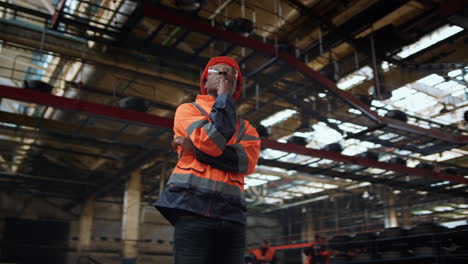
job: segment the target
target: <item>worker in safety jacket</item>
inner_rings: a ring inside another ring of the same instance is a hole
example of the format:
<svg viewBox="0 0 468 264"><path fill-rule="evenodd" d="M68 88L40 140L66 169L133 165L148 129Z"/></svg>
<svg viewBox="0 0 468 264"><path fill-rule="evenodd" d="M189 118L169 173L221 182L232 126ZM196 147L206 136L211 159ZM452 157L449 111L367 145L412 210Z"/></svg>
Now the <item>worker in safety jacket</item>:
<svg viewBox="0 0 468 264"><path fill-rule="evenodd" d="M244 177L254 171L259 155L261 142L256 130L248 122L236 117L235 100L240 96L242 88L242 76L237 61L228 57L215 57L210 60L203 72L200 82L201 95L197 97L195 102L182 104L177 108L174 121L174 138L172 145L179 155L179 160L163 192L155 204L156 208L175 226L174 239L174 255L176 264L242 263L245 250L246 205L244 191Z"/></svg>
<svg viewBox="0 0 468 264"><path fill-rule="evenodd" d="M261 245L261 247L252 251L256 258L259 264L269 264L273 262L275 251L274 249L270 247L269 242L266 240L264 240Z"/></svg>

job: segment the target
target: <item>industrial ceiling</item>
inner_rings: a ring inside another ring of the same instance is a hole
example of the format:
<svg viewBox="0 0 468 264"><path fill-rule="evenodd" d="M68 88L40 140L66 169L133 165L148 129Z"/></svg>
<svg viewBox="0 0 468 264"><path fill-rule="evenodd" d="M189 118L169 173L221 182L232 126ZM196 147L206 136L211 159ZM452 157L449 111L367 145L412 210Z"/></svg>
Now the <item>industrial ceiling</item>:
<svg viewBox="0 0 468 264"><path fill-rule="evenodd" d="M0 72L0 188L15 192L29 193L55 204L63 210L71 210L90 197L119 200L130 172L141 168L145 181L144 201L151 202L156 199L177 158L170 150L173 115L178 104L193 101L198 92L199 77L207 61L214 56L231 56L240 63L245 79L245 89L238 103L238 114L253 123L261 133L263 150L256 173L246 178L246 192L251 211L268 212L299 206L334 197L368 193L378 186L389 186L394 194L414 201L412 212L451 220L466 218L468 171L466 164L468 136L466 128L468 62L467 5L465 1L416 0L412 1L344 0L178 1L80 0L4 1L0 2L1 61ZM51 89L44 91L29 89L35 79L49 84ZM435 210L437 206L445 206L447 210Z"/></svg>

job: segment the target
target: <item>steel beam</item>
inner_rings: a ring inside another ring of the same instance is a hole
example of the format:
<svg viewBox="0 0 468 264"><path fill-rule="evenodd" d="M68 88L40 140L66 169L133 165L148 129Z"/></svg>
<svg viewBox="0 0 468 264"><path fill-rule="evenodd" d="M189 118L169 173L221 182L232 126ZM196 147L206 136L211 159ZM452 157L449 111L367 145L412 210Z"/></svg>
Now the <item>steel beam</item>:
<svg viewBox="0 0 468 264"><path fill-rule="evenodd" d="M128 110L84 101L76 99L71 99L33 91L0 85L0 97L2 97L39 104L52 106L61 108L71 110L123 120L167 128L172 130L173 124L173 119ZM468 179L464 177L416 168L411 168L395 164L391 164L354 156L346 156L338 153L322 150L313 149L294 144L280 143L276 141L263 138L262 143L263 147L305 155L327 159L345 163L383 169L417 176L430 177L437 179L467 184ZM458 144L462 140L466 140L466 136L460 136L452 140L459 139ZM428 129L419 128L418 132L422 133Z"/></svg>
<svg viewBox="0 0 468 264"><path fill-rule="evenodd" d="M82 112L95 115L108 117L116 119L125 120L137 123L163 127L172 129L173 125L173 119L138 112L121 108L74 99L56 96L48 94L25 89L21 89L8 86L0 85L0 97L3 97L16 100L29 102L48 106L57 107L63 109Z"/></svg>
<svg viewBox="0 0 468 264"><path fill-rule="evenodd" d="M57 5L57 7L53 16L52 15L51 24L51 28L53 29L57 29L58 25L60 21L59 21L62 15L63 9L64 9L66 0L60 0L60 1Z"/></svg>
<svg viewBox="0 0 468 264"><path fill-rule="evenodd" d="M319 73L313 70L294 56L286 52L277 53L277 50L272 46L256 40L244 37L238 34L226 31L220 28L213 27L207 23L196 19L183 16L170 10L148 5L144 5L144 15L149 18L157 19L172 24L182 26L195 32L199 32L211 36L215 36L222 40L241 46L250 48L268 55L278 57L296 69L303 74L317 81L327 89L343 100L351 106L356 108L362 112L367 116L378 123L385 124L388 119L384 119L362 102L348 92L338 89L336 84ZM462 145L468 143L468 137L463 136L458 140L452 141L453 137L426 129L425 134L436 138L443 137L450 140L450 142ZM399 129L405 128L405 130L414 130L407 124L399 124ZM392 122L390 125L394 125Z"/></svg>
<svg viewBox="0 0 468 264"><path fill-rule="evenodd" d="M464 178L463 176L458 176L450 174L442 173L424 169L416 168L412 168L396 164L392 164L354 156L348 156L329 151L307 148L296 144L282 143L273 140L262 138L262 147L268 148L315 157L332 160L349 164L354 164L374 168L378 168L391 171L398 172L410 175L426 177L431 177L439 180L455 182L464 184L468 184L468 178Z"/></svg>
<svg viewBox="0 0 468 264"><path fill-rule="evenodd" d="M453 135L449 134L433 129L427 129L412 125L403 122L395 119L390 118L382 117L383 121L387 124L388 127L408 132L425 136L428 136L448 142L459 144L460 146L466 144L468 136L458 135Z"/></svg>
<svg viewBox="0 0 468 264"><path fill-rule="evenodd" d="M140 135L132 135L128 133L119 135L117 139L112 137L117 133L114 129L97 128L90 126L86 126L84 121L82 124L78 125L62 121L47 119L43 119L36 117L31 117L26 115L10 113L8 112L0 111L0 122L18 125L21 126L38 128L43 131L49 131L57 134L79 138L95 139L104 140L115 144L140 147L157 149L160 147L156 144L153 144L154 139L152 136Z"/></svg>
<svg viewBox="0 0 468 264"><path fill-rule="evenodd" d="M348 104L358 109L376 122L381 123L380 116L369 108L369 107L350 94L337 88L333 82L317 72L313 70L294 56L289 54L286 52L278 52L276 48L268 44L252 39L244 37L238 34L226 31L220 28L214 27L202 21L184 16L167 9L162 9L162 8L149 5L144 5L144 15L149 18L155 19L172 24L182 26L192 31L202 33L211 36L216 36L220 39L240 46L250 48L257 51L274 57L278 57L295 68L304 75L317 81L333 93L344 100Z"/></svg>

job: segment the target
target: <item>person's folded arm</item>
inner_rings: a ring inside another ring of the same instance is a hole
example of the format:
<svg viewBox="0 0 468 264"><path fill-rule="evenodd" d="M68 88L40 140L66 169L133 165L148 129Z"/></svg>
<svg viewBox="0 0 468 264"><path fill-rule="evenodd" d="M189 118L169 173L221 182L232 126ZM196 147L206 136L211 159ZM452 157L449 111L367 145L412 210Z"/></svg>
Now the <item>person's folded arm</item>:
<svg viewBox="0 0 468 264"><path fill-rule="evenodd" d="M183 136L189 138L193 145L196 149L213 157L217 157L223 154L227 143L235 132L236 116L234 101L233 97L228 94L220 94L217 98L209 115L209 119L205 116L192 104L183 104L177 108L174 120L174 128L175 136Z"/></svg>
<svg viewBox="0 0 468 264"><path fill-rule="evenodd" d="M223 152L220 156L215 157L208 154L195 147L194 152L196 159L201 162L221 170L230 172L246 174L250 174L254 172L260 152L260 146L261 142L257 132L253 127L247 123L245 132L238 143L226 146Z"/></svg>

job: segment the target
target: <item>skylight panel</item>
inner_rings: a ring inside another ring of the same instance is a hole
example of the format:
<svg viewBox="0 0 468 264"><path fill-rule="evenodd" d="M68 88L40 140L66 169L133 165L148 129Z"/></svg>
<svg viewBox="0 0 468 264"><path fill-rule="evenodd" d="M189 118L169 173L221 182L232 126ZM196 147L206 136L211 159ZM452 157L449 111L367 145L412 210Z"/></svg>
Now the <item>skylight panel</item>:
<svg viewBox="0 0 468 264"><path fill-rule="evenodd" d="M446 79L441 76L436 74L432 74L418 80L416 81L419 83L426 84L424 85L432 86L436 85L445 81L445 80Z"/></svg>
<svg viewBox="0 0 468 264"><path fill-rule="evenodd" d="M458 90L458 89L466 87L467 86L462 85L457 82L453 81L450 80L450 81L443 82L439 84L438 84L434 86L442 90L447 91L454 90Z"/></svg>
<svg viewBox="0 0 468 264"><path fill-rule="evenodd" d="M294 197L290 193L283 191L277 191L279 192L275 192L270 195L273 197L279 197L285 199L290 199Z"/></svg>
<svg viewBox="0 0 468 264"><path fill-rule="evenodd" d="M432 214L433 212L429 210L416 210L412 211L412 214L417 215L425 215Z"/></svg>
<svg viewBox="0 0 468 264"><path fill-rule="evenodd" d="M305 185L311 186L316 188L327 189L331 189L336 188L339 186L332 184L323 183L315 182L310 182Z"/></svg>
<svg viewBox="0 0 468 264"><path fill-rule="evenodd" d="M261 170L261 169L274 171L277 172L287 173L289 171L287 170L282 168L266 166L264 165L259 165L257 166L256 167L256 168ZM268 150L272 150L270 149L265 149Z"/></svg>
<svg viewBox="0 0 468 264"><path fill-rule="evenodd" d="M424 156L424 159L427 160L436 161L440 162L443 161L448 160L466 155L465 153L461 152L457 152L454 150L452 151L446 151L439 153L428 155Z"/></svg>
<svg viewBox="0 0 468 264"><path fill-rule="evenodd" d="M246 189L250 187L252 187L262 185L268 182L269 181L258 179L253 178L245 177L245 181Z"/></svg>
<svg viewBox="0 0 468 264"><path fill-rule="evenodd" d="M395 65L386 61L384 61L381 63L381 67L384 72L386 72L390 70L390 68L394 66Z"/></svg>
<svg viewBox="0 0 468 264"><path fill-rule="evenodd" d="M374 78L373 77L373 73L372 69L368 66L365 66L354 72L350 74L345 77L341 78L339 82L337 83L337 87L343 90L346 90L355 86L361 83L366 80Z"/></svg>
<svg viewBox="0 0 468 264"><path fill-rule="evenodd" d="M296 164L303 162L307 160L310 160L310 157L308 156L298 154L294 153L290 153L290 154L286 156L279 159L279 161L293 163L298 163Z"/></svg>
<svg viewBox="0 0 468 264"><path fill-rule="evenodd" d="M290 109L287 109L280 111L265 119L260 122L262 126L269 127L286 120L290 118L292 116L297 113L297 111Z"/></svg>
<svg viewBox="0 0 468 264"><path fill-rule="evenodd" d="M462 89L456 91L452 93L452 96L457 97L467 94L467 91L466 93L465 89L466 88Z"/></svg>
<svg viewBox="0 0 468 264"><path fill-rule="evenodd" d="M303 194L309 194L321 192L324 190L321 188L310 187L302 186L295 186L297 187L290 188L289 191L297 192Z"/></svg>
<svg viewBox="0 0 468 264"><path fill-rule="evenodd" d="M309 159L301 161L300 163L299 161L299 164L304 165L316 162L320 160L320 158L310 158L309 156Z"/></svg>
<svg viewBox="0 0 468 264"><path fill-rule="evenodd" d="M457 70L450 71L447 75L450 77L455 77L462 74L462 70L461 69L457 69Z"/></svg>
<svg viewBox="0 0 468 264"><path fill-rule="evenodd" d="M350 113L357 115L361 115L362 113L362 112L356 109L352 108L351 108L347 111Z"/></svg>
<svg viewBox="0 0 468 264"><path fill-rule="evenodd" d="M263 174L258 173L254 173L252 174L247 177L252 178L254 178L269 181L275 181L281 179L281 177L275 175Z"/></svg>
<svg viewBox="0 0 468 264"><path fill-rule="evenodd" d="M310 182L305 185L316 187L319 188L322 188L324 184L323 183L315 182Z"/></svg>
<svg viewBox="0 0 468 264"><path fill-rule="evenodd" d="M411 88L404 86L392 91L392 97L389 99L394 102L406 98L416 93L417 93L417 91Z"/></svg>
<svg viewBox="0 0 468 264"><path fill-rule="evenodd" d="M433 208L434 211L441 212L450 211L454 210L454 208L449 206L437 206Z"/></svg>
<svg viewBox="0 0 468 264"><path fill-rule="evenodd" d="M319 164L316 162L312 163L306 165L309 167L313 167L314 168L319 167Z"/></svg>
<svg viewBox="0 0 468 264"><path fill-rule="evenodd" d="M338 188L338 185L330 184L323 184L323 188L326 189L331 189Z"/></svg>
<svg viewBox="0 0 468 264"><path fill-rule="evenodd" d="M338 125L338 127L344 131L352 133L357 133L366 129L367 129L367 127L358 125L357 124L347 123L343 123Z"/></svg>
<svg viewBox="0 0 468 264"><path fill-rule="evenodd" d="M364 152L368 150L368 148L372 148L381 146L377 144L373 144L365 141L361 141L356 139L348 139L350 140L346 140L343 144L344 149L342 152L343 155L353 156Z"/></svg>
<svg viewBox="0 0 468 264"><path fill-rule="evenodd" d="M336 161L328 159L321 159L321 160L316 163L317 164L321 164L319 165L326 164L330 164Z"/></svg>
<svg viewBox="0 0 468 264"><path fill-rule="evenodd" d="M340 133L333 129L327 126L320 123L313 125L313 127L315 132L313 137L315 142L320 146L323 146L341 140L343 137Z"/></svg>
<svg viewBox="0 0 468 264"><path fill-rule="evenodd" d="M459 188L464 187L467 185L465 184L456 184L458 185L450 186L446 187L446 189L455 189Z"/></svg>
<svg viewBox="0 0 468 264"><path fill-rule="evenodd" d="M269 204L280 204L284 201L282 199L274 198L268 198L270 197L264 199L264 203Z"/></svg>
<svg viewBox="0 0 468 264"><path fill-rule="evenodd" d="M387 106L383 103L377 100L372 100L371 105L377 107L384 107Z"/></svg>
<svg viewBox="0 0 468 264"><path fill-rule="evenodd" d="M421 38L421 39L414 43L403 48L402 51L397 54L400 58L406 58L422 50L435 44L456 34L459 32L464 31L462 27L446 25Z"/></svg>
<svg viewBox="0 0 468 264"><path fill-rule="evenodd" d="M263 149L265 150L261 151L261 157L267 159L275 159L288 155L288 152L281 151L272 149Z"/></svg>
<svg viewBox="0 0 468 264"><path fill-rule="evenodd" d="M456 110L455 112L452 112L437 116L438 117L433 118L433 120L439 123L446 124L450 124L457 123L463 120L464 119L463 114L464 116L464 112L468 110L468 106L466 106Z"/></svg>
<svg viewBox="0 0 468 264"><path fill-rule="evenodd" d="M398 137L399 135L392 133L387 133L380 135L378 138L382 140L388 140Z"/></svg>
<svg viewBox="0 0 468 264"><path fill-rule="evenodd" d="M388 111L389 110L379 109L377 111L378 115L382 116L386 116L385 115Z"/></svg>
<svg viewBox="0 0 468 264"><path fill-rule="evenodd" d="M424 109L432 106L438 103L436 99L425 94L420 92L411 95L394 103L395 106L401 108L405 109L414 113L419 112Z"/></svg>
<svg viewBox="0 0 468 264"><path fill-rule="evenodd" d="M432 184L430 184L430 187L434 187L444 185L450 184L450 182L448 181L441 181L443 182L439 182Z"/></svg>
<svg viewBox="0 0 468 264"><path fill-rule="evenodd" d="M313 131L311 132L295 132L292 134L290 135L293 136L297 136L307 138L313 136L314 132Z"/></svg>
<svg viewBox="0 0 468 264"><path fill-rule="evenodd" d="M386 170L378 168L371 168L367 169L367 171L373 174L381 174L385 172Z"/></svg>
<svg viewBox="0 0 468 264"><path fill-rule="evenodd" d="M281 185L276 189L280 190L287 189L291 187L292 186L294 185L290 184L284 184L282 185Z"/></svg>

